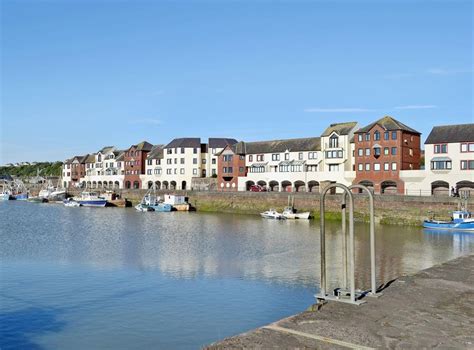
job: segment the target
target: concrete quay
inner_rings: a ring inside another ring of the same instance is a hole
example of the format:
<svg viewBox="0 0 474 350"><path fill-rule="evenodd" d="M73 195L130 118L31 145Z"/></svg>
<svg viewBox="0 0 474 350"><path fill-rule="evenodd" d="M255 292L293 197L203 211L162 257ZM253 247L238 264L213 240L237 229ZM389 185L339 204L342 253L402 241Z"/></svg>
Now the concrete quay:
<svg viewBox="0 0 474 350"><path fill-rule="evenodd" d="M414 275L400 277L383 290L383 295L379 298L364 298L367 302L359 306L336 302L330 302L313 308L318 311L307 311L260 328L209 345L206 349L362 349L372 348L381 349L474 349L474 255L468 255L424 270Z"/></svg>

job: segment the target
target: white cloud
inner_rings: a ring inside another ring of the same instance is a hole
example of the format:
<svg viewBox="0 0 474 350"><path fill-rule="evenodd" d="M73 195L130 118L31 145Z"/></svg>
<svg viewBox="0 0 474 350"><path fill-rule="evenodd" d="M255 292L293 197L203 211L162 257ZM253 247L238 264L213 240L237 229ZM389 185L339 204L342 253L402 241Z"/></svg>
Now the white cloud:
<svg viewBox="0 0 474 350"><path fill-rule="evenodd" d="M400 106L394 107L394 109L399 110L405 110L422 109L431 109L438 108L438 106L434 105L407 105L405 106Z"/></svg>
<svg viewBox="0 0 474 350"><path fill-rule="evenodd" d="M304 109L304 112L315 113L348 113L367 112L371 112L375 111L374 109L360 108L356 108L350 107L352 108L310 108Z"/></svg>
<svg viewBox="0 0 474 350"><path fill-rule="evenodd" d="M426 71L428 74L437 75L451 75L455 74L472 73L473 71L472 69L462 70L449 69L439 68L431 68Z"/></svg>
<svg viewBox="0 0 474 350"><path fill-rule="evenodd" d="M139 119L131 120L130 123L133 124L147 124L158 125L162 124L162 121L158 119L149 118L145 118L143 119Z"/></svg>

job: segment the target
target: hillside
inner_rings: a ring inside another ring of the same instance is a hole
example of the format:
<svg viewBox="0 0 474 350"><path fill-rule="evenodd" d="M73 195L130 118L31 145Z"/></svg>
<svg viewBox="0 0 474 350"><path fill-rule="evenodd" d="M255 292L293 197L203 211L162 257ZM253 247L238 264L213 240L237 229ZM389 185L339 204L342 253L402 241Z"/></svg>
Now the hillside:
<svg viewBox="0 0 474 350"><path fill-rule="evenodd" d="M62 162L41 162L33 165L11 166L0 166L0 175L6 175L22 177L27 177L36 176L39 169L39 174L42 176L60 176L61 172Z"/></svg>

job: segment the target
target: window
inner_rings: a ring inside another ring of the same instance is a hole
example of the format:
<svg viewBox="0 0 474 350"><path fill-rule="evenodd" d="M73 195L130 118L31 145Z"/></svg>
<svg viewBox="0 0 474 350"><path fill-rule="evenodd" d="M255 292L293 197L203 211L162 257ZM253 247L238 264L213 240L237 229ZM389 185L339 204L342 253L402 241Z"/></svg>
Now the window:
<svg viewBox="0 0 474 350"><path fill-rule="evenodd" d="M183 147L181 147L181 154L184 154L185 152L185 148Z"/></svg>
<svg viewBox="0 0 474 350"><path fill-rule="evenodd" d="M154 172L155 175L160 175L161 173L161 169L155 169Z"/></svg>
<svg viewBox="0 0 474 350"><path fill-rule="evenodd" d="M370 163L366 163L365 165L365 169L366 171L370 171Z"/></svg>
<svg viewBox="0 0 474 350"><path fill-rule="evenodd" d="M385 132L384 133L384 140L389 140L389 132L387 131Z"/></svg>
<svg viewBox="0 0 474 350"><path fill-rule="evenodd" d="M342 158L343 156L343 151L341 150L336 150L332 151L326 151L326 158L330 158L328 159L335 158Z"/></svg>
<svg viewBox="0 0 474 350"><path fill-rule="evenodd" d="M308 155L308 159L317 159L317 152L309 152Z"/></svg>
<svg viewBox="0 0 474 350"><path fill-rule="evenodd" d="M279 168L279 172L288 172L289 170L289 166L287 165L280 165Z"/></svg>
<svg viewBox="0 0 474 350"><path fill-rule="evenodd" d="M212 148L211 151L212 154L215 154L216 152L216 148Z"/></svg>
<svg viewBox="0 0 474 350"><path fill-rule="evenodd" d="M380 163L374 163L374 171L380 171L381 167L380 168Z"/></svg>
<svg viewBox="0 0 474 350"><path fill-rule="evenodd" d="M390 152L388 147L385 147L384 150L384 155L389 155L389 151Z"/></svg>
<svg viewBox="0 0 474 350"><path fill-rule="evenodd" d="M396 131L392 131L392 140L396 140L397 138L397 132Z"/></svg>
<svg viewBox="0 0 474 350"><path fill-rule="evenodd" d="M205 158L202 159L202 164L206 164L206 162L207 162Z"/></svg>
<svg viewBox="0 0 474 350"><path fill-rule="evenodd" d="M212 158L211 163L213 165L217 164L216 163L216 158Z"/></svg>
<svg viewBox="0 0 474 350"><path fill-rule="evenodd" d="M257 161L263 161L264 159L264 155L257 155L256 158Z"/></svg>
<svg viewBox="0 0 474 350"><path fill-rule="evenodd" d="M474 152L474 143L462 143L461 146L461 152Z"/></svg>
<svg viewBox="0 0 474 350"><path fill-rule="evenodd" d="M198 159L197 158L193 158L193 164L198 164Z"/></svg>
<svg viewBox="0 0 474 350"><path fill-rule="evenodd" d="M299 152L298 157L299 160L303 160L303 153L301 152Z"/></svg>
<svg viewBox="0 0 474 350"><path fill-rule="evenodd" d="M147 171L147 175L152 175L152 169L148 169Z"/></svg>
<svg viewBox="0 0 474 350"><path fill-rule="evenodd" d="M366 156L370 156L370 148L366 148L365 150L365 154Z"/></svg>
<svg viewBox="0 0 474 350"><path fill-rule="evenodd" d="M233 156L231 155L224 155L223 158L224 162L231 162L233 160Z"/></svg>
<svg viewBox="0 0 474 350"><path fill-rule="evenodd" d="M280 154L272 154L272 161L279 161L280 159Z"/></svg>
<svg viewBox="0 0 474 350"><path fill-rule="evenodd" d="M239 172L242 173L244 172L244 167L239 167Z"/></svg>
<svg viewBox="0 0 474 350"><path fill-rule="evenodd" d="M379 157L381 154L381 148L379 147L375 147L374 150L374 155L375 157Z"/></svg>
<svg viewBox="0 0 474 350"><path fill-rule="evenodd" d="M178 148L175 148L174 151L175 154L178 154Z"/></svg>
<svg viewBox="0 0 474 350"><path fill-rule="evenodd" d="M197 154L198 153L198 149L197 148L193 148L193 154Z"/></svg>
<svg viewBox="0 0 474 350"><path fill-rule="evenodd" d="M411 147L409 150L409 155L412 156L413 156L413 150Z"/></svg>
<svg viewBox="0 0 474 350"><path fill-rule="evenodd" d="M436 144L438 145L434 145L434 153L447 153L447 144Z"/></svg>
<svg viewBox="0 0 474 350"><path fill-rule="evenodd" d="M336 135L332 135L329 140L329 148L337 148L339 147L338 143L339 137Z"/></svg>
<svg viewBox="0 0 474 350"><path fill-rule="evenodd" d="M167 169L167 174L170 175L172 174L172 169Z"/></svg>
<svg viewBox="0 0 474 350"><path fill-rule="evenodd" d="M181 158L180 160L180 164L185 164L185 158Z"/></svg>
<svg viewBox="0 0 474 350"><path fill-rule="evenodd" d="M335 172L339 171L339 164L330 164L329 167L329 172Z"/></svg>
<svg viewBox="0 0 474 350"><path fill-rule="evenodd" d="M174 168L174 173L176 176L177 172L177 168Z"/></svg>
<svg viewBox="0 0 474 350"><path fill-rule="evenodd" d="M461 160L461 170L474 170L474 160Z"/></svg>
<svg viewBox="0 0 474 350"><path fill-rule="evenodd" d="M184 168L180 168L180 174L183 175L185 174L185 169Z"/></svg>
<svg viewBox="0 0 474 350"><path fill-rule="evenodd" d="M397 169L397 163L395 162L394 161L391 165L391 167L392 171L396 171Z"/></svg>
<svg viewBox="0 0 474 350"><path fill-rule="evenodd" d="M306 170L309 172L316 172L317 170L317 165L308 165Z"/></svg>
<svg viewBox="0 0 474 350"><path fill-rule="evenodd" d="M245 160L245 156L243 155L239 155L239 159L241 160Z"/></svg>
<svg viewBox="0 0 474 350"><path fill-rule="evenodd" d="M379 131L375 131L374 134L374 140L376 141L380 140L380 133Z"/></svg>
<svg viewBox="0 0 474 350"><path fill-rule="evenodd" d="M197 175L198 173L198 169L194 168L193 171L193 175Z"/></svg>
<svg viewBox="0 0 474 350"><path fill-rule="evenodd" d="M177 164L178 162L178 158L174 158L174 164Z"/></svg>
<svg viewBox="0 0 474 350"><path fill-rule="evenodd" d="M167 164L172 164L172 159L170 158L167 159Z"/></svg>
<svg viewBox="0 0 474 350"><path fill-rule="evenodd" d="M363 148L359 148L358 151L358 156L361 156L359 157L363 156L364 152L364 149Z"/></svg>
<svg viewBox="0 0 474 350"><path fill-rule="evenodd" d="M362 134L358 134L358 141L361 142L363 141L363 137Z"/></svg>
<svg viewBox="0 0 474 350"><path fill-rule="evenodd" d="M384 171L389 171L389 163L384 163Z"/></svg>
<svg viewBox="0 0 474 350"><path fill-rule="evenodd" d="M249 162L252 162L253 160L253 156L251 155L249 155Z"/></svg>
<svg viewBox="0 0 474 350"><path fill-rule="evenodd" d="M289 160L289 153L285 153L285 160Z"/></svg>
<svg viewBox="0 0 474 350"><path fill-rule="evenodd" d="M365 139L366 141L370 141L370 133L366 133L365 135Z"/></svg>
<svg viewBox="0 0 474 350"><path fill-rule="evenodd" d="M358 166L358 171L363 171L363 166L364 168L363 163L359 163Z"/></svg>
<svg viewBox="0 0 474 350"><path fill-rule="evenodd" d="M397 148L396 147L392 147L391 150L391 155L396 155L397 153Z"/></svg>
<svg viewBox="0 0 474 350"><path fill-rule="evenodd" d="M172 154L172 149L170 148L168 149L167 150L167 154Z"/></svg>
<svg viewBox="0 0 474 350"><path fill-rule="evenodd" d="M440 161L431 161L431 169L434 170L449 170L452 168L452 164L451 160L444 160Z"/></svg>

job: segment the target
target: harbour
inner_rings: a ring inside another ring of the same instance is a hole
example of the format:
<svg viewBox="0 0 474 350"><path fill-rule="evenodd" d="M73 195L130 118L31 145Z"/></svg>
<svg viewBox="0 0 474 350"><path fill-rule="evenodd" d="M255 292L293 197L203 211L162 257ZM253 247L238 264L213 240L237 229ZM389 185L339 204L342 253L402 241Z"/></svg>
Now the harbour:
<svg viewBox="0 0 474 350"><path fill-rule="evenodd" d="M19 343L46 349L61 348L112 347L120 349L156 347L186 349L199 348L225 338L263 326L303 311L314 303L314 294L319 290L319 220L266 220L250 215L180 212L143 214L132 208L68 208L61 205L34 205L20 200L0 203L1 217L9 218L1 231L3 246L1 253L2 266L1 317L2 349L17 348ZM474 237L473 233L426 231L418 227L404 227L392 225L377 225L377 283L386 282L405 274L409 274L474 252ZM368 224L356 223L356 281L363 285L371 285L366 272L369 263ZM340 222L326 222L328 254L339 255ZM329 267L334 277L340 272L340 266L334 264Z"/></svg>

